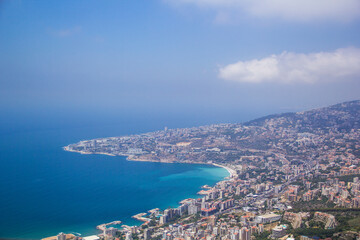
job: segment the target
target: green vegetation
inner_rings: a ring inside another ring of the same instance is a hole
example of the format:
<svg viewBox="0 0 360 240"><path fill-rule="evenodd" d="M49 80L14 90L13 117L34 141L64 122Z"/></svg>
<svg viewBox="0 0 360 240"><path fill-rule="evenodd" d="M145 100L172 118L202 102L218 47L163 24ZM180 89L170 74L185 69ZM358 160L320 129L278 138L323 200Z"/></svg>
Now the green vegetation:
<svg viewBox="0 0 360 240"><path fill-rule="evenodd" d="M355 213L360 215L360 208L324 208L322 209L310 209L311 212L319 211L324 212L330 212L328 213L334 212L336 214L338 212L342 213L351 212Z"/></svg>
<svg viewBox="0 0 360 240"><path fill-rule="evenodd" d="M181 223L187 224L189 223L198 221L201 217L199 213L196 214L191 216L187 218Z"/></svg>
<svg viewBox="0 0 360 240"><path fill-rule="evenodd" d="M268 238L270 235L271 234L270 231L264 231L263 233L259 234L255 233L257 234L254 234L256 240L263 240L268 239Z"/></svg>
<svg viewBox="0 0 360 240"><path fill-rule="evenodd" d="M312 237L312 236L316 236L322 238L322 239L330 237L335 233L339 232L340 231L336 228L337 229L330 229L312 228L300 228L292 230L292 232L295 237L302 236L302 235Z"/></svg>
<svg viewBox="0 0 360 240"><path fill-rule="evenodd" d="M148 225L149 227L154 226L158 225L157 224L156 220L154 219L156 218L152 218L149 222Z"/></svg>
<svg viewBox="0 0 360 240"><path fill-rule="evenodd" d="M309 220L309 227L312 228L319 228L323 229L325 228L325 224L323 222L311 220L310 222Z"/></svg>
<svg viewBox="0 0 360 240"><path fill-rule="evenodd" d="M132 236L133 240L139 240L139 238L138 234L134 233L136 234L132 234Z"/></svg>
<svg viewBox="0 0 360 240"><path fill-rule="evenodd" d="M293 207L292 212L311 211L313 211L315 208L316 210L317 211L322 211L325 209L333 209L334 205L334 203L330 202L328 202L328 198L323 196L321 199L321 200L301 201L300 201L293 203Z"/></svg>
<svg viewBox="0 0 360 240"><path fill-rule="evenodd" d="M292 229L290 232L296 237L298 237L302 235L311 237L316 236L321 238L325 238L332 237L336 233L350 231L360 231L360 208L316 208L308 209L304 210L304 208L298 208L299 211L311 211L311 218L313 217L313 213L317 211L326 212L335 216L336 220L338 223L337 227L333 229L324 229L324 223L316 222L312 220L309 221L309 228L304 227L296 229ZM305 205L301 205L304 207Z"/></svg>
<svg viewBox="0 0 360 240"><path fill-rule="evenodd" d="M360 215L359 217L349 220L348 223L351 229L356 231L360 231Z"/></svg>

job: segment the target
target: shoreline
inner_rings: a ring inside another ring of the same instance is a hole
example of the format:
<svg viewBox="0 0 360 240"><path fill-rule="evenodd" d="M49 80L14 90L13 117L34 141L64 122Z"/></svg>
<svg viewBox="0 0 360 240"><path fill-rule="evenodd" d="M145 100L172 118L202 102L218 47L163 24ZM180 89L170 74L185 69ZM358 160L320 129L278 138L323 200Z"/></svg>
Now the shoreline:
<svg viewBox="0 0 360 240"><path fill-rule="evenodd" d="M226 166L215 163L212 163L213 166L214 164L214 166L223 168L228 171L229 175L230 174L229 178L231 179L235 177L237 175L236 170L230 168Z"/></svg>
<svg viewBox="0 0 360 240"><path fill-rule="evenodd" d="M237 174L235 170L227 166L211 162L210 161L206 163L202 162L178 162L164 161L160 161L144 159L139 160L131 158L133 156L129 155L118 155L101 152L97 153L91 153L80 151L71 150L66 146L67 147L63 147L64 150L70 152L74 152L87 155L95 154L111 156L115 157L117 156L121 156L126 157L126 161L146 162L170 163L194 164L212 165L213 166L225 169L229 174L229 176L222 179L218 181L214 184L214 186L225 180L231 181ZM146 213L139 213L131 217L135 219L140 222L138 223L142 226L141 222L146 222L150 219L144 218L148 214ZM96 227L96 229L101 230L103 231L107 224L101 224ZM180 203L188 199L189 198L187 198L180 200L179 203ZM131 227L131 226L124 225L124 226ZM201 195L203 195L198 193L195 194ZM151 211L150 209L148 212ZM103 228L98 228L101 227Z"/></svg>
<svg viewBox="0 0 360 240"><path fill-rule="evenodd" d="M68 148L68 146L63 147L64 152L65 151L79 153L85 155L105 155L115 157L117 156L122 157L126 157L127 161L144 162L166 163L170 163L191 164L198 164L211 165L225 169L229 174L231 176L227 177L231 179L234 178L237 174L236 170L233 169L227 166L216 163L210 162L205 163L203 162L185 162L169 161L165 161L149 159L143 158L144 159L139 159L133 158L133 155L128 155L122 154L118 155L102 152L93 153L73 150Z"/></svg>
<svg viewBox="0 0 360 240"><path fill-rule="evenodd" d="M65 151L77 153L79 153L83 155L104 155L116 157L117 156L122 157L126 157L127 161L144 162L166 163L172 163L191 164L197 164L212 165L218 167L223 168L228 171L229 175L230 174L229 178L233 178L236 174L236 171L227 166L211 162L189 162L165 161L149 159L144 158L140 159L133 158L133 155L120 154L118 155L102 152L93 153L89 152L79 151L70 149L66 146L62 148Z"/></svg>

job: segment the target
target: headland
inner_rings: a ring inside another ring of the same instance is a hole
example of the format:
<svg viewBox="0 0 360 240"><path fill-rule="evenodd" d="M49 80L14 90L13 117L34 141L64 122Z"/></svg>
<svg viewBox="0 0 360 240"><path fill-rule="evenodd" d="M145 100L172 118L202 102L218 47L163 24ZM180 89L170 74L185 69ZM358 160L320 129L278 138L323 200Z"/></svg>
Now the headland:
<svg viewBox="0 0 360 240"><path fill-rule="evenodd" d="M360 101L352 101L310 111L267 116L242 124L220 124L182 129L172 129L136 135L88 140L67 146L63 149L88 154L106 154L126 156L133 161L146 161L170 163L196 163L209 164L226 169L230 175L229 180L219 182L214 186L201 191L203 198L182 200L179 207L139 214L135 216L145 222L139 227L128 227L118 232L120 236L130 239L134 236L141 239L173 239L177 238L194 239L233 239L250 240L252 235L276 238L291 237L295 234L303 234L302 239L310 239L304 234L312 234L314 230L308 221L314 222L316 228L324 226L315 222L321 222L325 227L325 231L321 231L323 238L327 237L351 234L352 237L359 237L360 228L350 227L352 218L343 219L343 211L336 208L360 209L360 198L358 194L360 171ZM351 216L356 218L360 217L356 210ZM300 225L306 228L297 229ZM342 218L341 223L336 218Z"/></svg>

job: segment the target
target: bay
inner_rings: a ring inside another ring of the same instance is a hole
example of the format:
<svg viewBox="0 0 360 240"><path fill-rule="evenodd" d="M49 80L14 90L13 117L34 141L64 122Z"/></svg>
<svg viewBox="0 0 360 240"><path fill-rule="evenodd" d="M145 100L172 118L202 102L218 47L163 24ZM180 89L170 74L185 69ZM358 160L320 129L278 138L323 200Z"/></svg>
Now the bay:
<svg viewBox="0 0 360 240"><path fill-rule="evenodd" d="M44 237L55 235L60 232L78 232L84 236L99 233L95 228L98 224L120 219L124 224L132 225L140 223L130 217L136 214L158 207L162 209L177 206L180 200L190 197L197 197L200 186L207 184L212 185L229 175L226 170L208 165L186 164L171 164L127 161L124 157L114 157L102 155L84 155L62 151L62 146L85 139L140 133L149 130L142 127L129 129L124 126L93 126L85 128L65 128L21 131L0 135L0 187L1 191L0 200L0 238L37 239Z"/></svg>

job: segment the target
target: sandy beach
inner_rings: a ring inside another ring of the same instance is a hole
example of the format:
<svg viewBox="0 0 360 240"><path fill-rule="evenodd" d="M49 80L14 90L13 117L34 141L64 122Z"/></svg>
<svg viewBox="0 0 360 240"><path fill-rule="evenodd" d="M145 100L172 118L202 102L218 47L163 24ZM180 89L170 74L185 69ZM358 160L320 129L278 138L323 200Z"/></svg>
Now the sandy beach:
<svg viewBox="0 0 360 240"><path fill-rule="evenodd" d="M232 178L236 175L236 171L226 166L214 163L211 164L218 167L221 167L225 169L229 172L230 176L230 178Z"/></svg>

